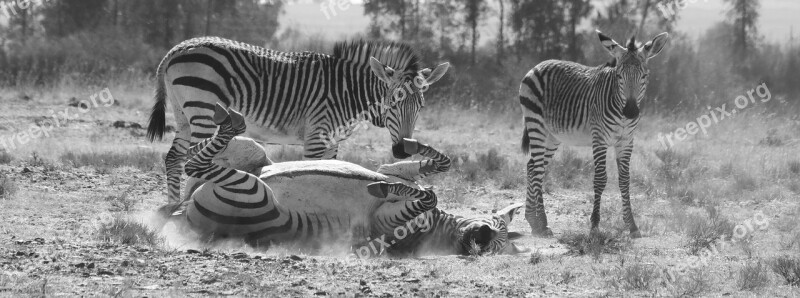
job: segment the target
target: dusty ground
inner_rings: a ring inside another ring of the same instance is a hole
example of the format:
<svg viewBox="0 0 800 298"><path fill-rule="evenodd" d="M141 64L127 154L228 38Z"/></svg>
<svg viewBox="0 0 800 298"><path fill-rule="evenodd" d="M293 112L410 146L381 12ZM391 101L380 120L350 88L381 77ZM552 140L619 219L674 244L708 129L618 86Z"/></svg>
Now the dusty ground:
<svg viewBox="0 0 800 298"><path fill-rule="evenodd" d="M533 250L523 255L471 257L426 257L396 260L384 258L361 260L348 253L312 256L285 248L259 252L237 242L205 243L182 234L154 219L151 212L166 201L162 158L171 139L154 144L144 141L144 130L131 124L146 125L151 98L147 88L110 88L119 105L91 107L85 114L68 105L70 98L84 99L103 88L1 91L0 138L8 143L9 137L69 108L74 117L45 134L5 152L0 169L3 193L0 204L0 296L183 296L187 295L328 296L581 296L667 296L800 297L800 288L791 285L771 267L778 255L800 258L800 118L789 113L774 114L754 109L709 129L709 135L691 138L676 145L676 151L665 151L655 138L659 132L670 132L687 121L644 114L632 166L634 211L645 238L629 240L622 231L616 168L610 161L609 187L603 201L602 228L606 233L586 242L576 241L587 237L591 190L591 169L588 148L560 149L546 182L546 206L554 238L532 237L521 214L510 227L527 235L515 243ZM428 180L441 195L440 208L462 215L485 213L524 200L524 157L518 152L520 128L518 112L488 115L474 110L463 111L437 107L424 110L415 137L448 153L459 161L452 172ZM387 131L375 128L360 132L342 146L343 158L372 168L390 160ZM150 242L146 231L130 234L148 239L121 239L107 228L115 221L142 222L157 235ZM748 226L743 237L711 244L716 250L697 257L692 250L707 247L692 241L723 236L731 239L735 225ZM276 160L296 158L299 148L272 148ZM699 266L677 273L674 281L667 273L695 263Z"/></svg>

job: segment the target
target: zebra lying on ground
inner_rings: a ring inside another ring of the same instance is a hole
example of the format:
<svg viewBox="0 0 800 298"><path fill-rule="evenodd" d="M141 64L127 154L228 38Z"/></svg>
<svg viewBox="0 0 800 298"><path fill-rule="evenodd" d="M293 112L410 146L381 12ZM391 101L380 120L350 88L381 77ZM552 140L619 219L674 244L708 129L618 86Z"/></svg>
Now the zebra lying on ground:
<svg viewBox="0 0 800 298"><path fill-rule="evenodd" d="M645 93L649 71L647 62L661 51L668 40L668 33L662 33L640 47L632 36L625 48L598 31L599 38L603 45L615 59L613 65L602 65L594 68L567 61L553 60L544 61L533 68L523 79L519 91L519 100L523 110L524 130L522 140L522 149L530 154L527 169L528 184L525 216L534 234L546 236L553 235L547 224L542 192L542 180L549 161L560 144L584 146L591 145L594 159L594 197L590 228L596 229L599 225L601 196L606 184L606 154L609 146L613 146L616 152L624 221L628 226L632 237L640 237L631 209L629 189L629 163L633 148L633 133L639 120L639 104Z"/></svg>
<svg viewBox="0 0 800 298"><path fill-rule="evenodd" d="M186 150L192 145L212 136L216 128L212 120L215 104L220 103L242 112L252 124L250 133L275 143L303 145L305 159L336 159L338 142L347 138L361 121L366 120L379 127L387 127L391 136L394 156L401 159L409 157L402 149L402 138L411 138L419 110L425 105L422 92L444 75L449 67L448 63L441 64L433 70L421 68L418 55L406 44L363 41L336 43L332 55L308 52L281 52L215 37L202 37L188 40L174 47L162 60L157 69L157 85L154 106L150 118L147 135L150 140L161 139L165 131L165 112L168 99L172 105L178 132L165 159L169 202L179 202L182 170L187 157Z"/></svg>
<svg viewBox="0 0 800 298"><path fill-rule="evenodd" d="M272 163L266 156L263 148L251 139L236 136L244 132L246 126L241 114L218 105L213 119L220 129L215 136L200 143L189 150L192 155L185 168L188 175L207 181L192 191L191 200L180 206L183 210L173 213L173 216L186 221L192 229L203 235L215 237L240 237L253 246L263 246L272 243L291 243L314 249L325 243L345 241L362 256L362 252L379 253L383 251L393 255L428 253L459 254L516 253L521 251L509 241L508 225L522 204L517 204L501 210L496 215L470 218L449 214L437 208L437 196L432 190L419 187L414 181L431 174L447 171L450 166L450 159L432 148L409 139L403 141L404 150L410 155L419 154L427 158L420 161L405 161L383 166L376 172L351 163L333 160Z"/></svg>

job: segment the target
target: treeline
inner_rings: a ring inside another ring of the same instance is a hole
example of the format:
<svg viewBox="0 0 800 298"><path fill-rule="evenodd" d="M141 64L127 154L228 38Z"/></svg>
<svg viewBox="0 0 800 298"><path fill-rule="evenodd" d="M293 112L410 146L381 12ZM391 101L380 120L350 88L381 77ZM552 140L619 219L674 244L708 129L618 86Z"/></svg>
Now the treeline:
<svg viewBox="0 0 800 298"><path fill-rule="evenodd" d="M282 1L240 0L233 1L223 0L33 0L29 1L3 0L0 4L0 15L8 17L8 22L0 25L0 81L6 84L44 84L70 76L98 79L120 72L152 72L165 51L181 41L196 36L215 35L258 44L272 37L278 29L278 17L283 12Z"/></svg>
<svg viewBox="0 0 800 298"><path fill-rule="evenodd" d="M591 0L364 0L364 12L372 20L362 33L363 38L400 40L413 44L423 56L427 65L448 60L455 67L425 96L432 102L490 108L513 108L520 78L537 63L546 59L567 59L591 65L599 65L611 59L599 44L594 27L623 43L632 35L641 43L661 32L669 32L673 38L665 51L651 62L650 87L644 109L691 110L730 101L742 90L766 82L773 93L794 102L800 101L799 49L790 35L780 43L767 43L758 31L759 0L726 0L726 19L711 28L696 40L674 29L683 9L693 9L680 0L614 0L599 8ZM24 10L17 1L1 0L0 15L7 15L7 23L0 16L0 83L7 85L29 84L40 85L66 79L101 82L111 76L122 74L149 76L169 48L181 41L195 36L214 35L281 49L330 51L331 41L289 27L277 35L279 18L288 2L301 0L33 0Z"/></svg>

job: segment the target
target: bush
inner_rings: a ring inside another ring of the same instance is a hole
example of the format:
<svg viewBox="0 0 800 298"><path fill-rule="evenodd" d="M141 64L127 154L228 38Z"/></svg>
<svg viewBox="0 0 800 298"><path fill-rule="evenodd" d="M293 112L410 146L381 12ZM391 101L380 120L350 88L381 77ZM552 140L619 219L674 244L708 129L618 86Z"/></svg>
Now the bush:
<svg viewBox="0 0 800 298"><path fill-rule="evenodd" d="M10 178L4 175L0 175L0 199L12 199L17 192L18 188L15 182Z"/></svg>
<svg viewBox="0 0 800 298"><path fill-rule="evenodd" d="M769 277L766 266L760 262L745 265L740 271L739 274L738 284L740 289L745 290L752 290L765 287L769 284Z"/></svg>
<svg viewBox="0 0 800 298"><path fill-rule="evenodd" d="M131 221L118 216L114 218L111 222L101 226L98 231L98 236L100 240L108 242L114 242L129 245L138 245L155 246L163 242L156 232L150 229L141 222Z"/></svg>
<svg viewBox="0 0 800 298"><path fill-rule="evenodd" d="M0 149L0 164L8 164L14 160L12 159L14 159L12 155L4 149Z"/></svg>
<svg viewBox="0 0 800 298"><path fill-rule="evenodd" d="M660 275L659 270L653 266L639 263L636 263L631 266L623 267L619 273L620 275L616 282L618 287L620 287L626 290L648 290L652 287L655 286L659 279Z"/></svg>
<svg viewBox="0 0 800 298"><path fill-rule="evenodd" d="M686 217L684 229L688 239L686 246L689 250L691 254L695 255L704 249L710 248L713 243L720 239L725 239L722 237L730 237L733 232L734 224L727 219L720 216L713 207L710 207L709 216L707 217L697 215Z"/></svg>
<svg viewBox="0 0 800 298"><path fill-rule="evenodd" d="M596 258L598 258L603 253L617 253L621 251L625 242L623 234L615 234L598 230L593 230L588 234L572 232L565 233L558 238L558 242L564 244L569 248L570 252L580 255L590 254Z"/></svg>
<svg viewBox="0 0 800 298"><path fill-rule="evenodd" d="M82 153L68 152L60 156L62 163L70 165L76 168L86 166L90 166L100 170L108 171L108 170L125 166L129 166L137 168L143 171L149 171L163 163L163 159L162 154L153 150L136 149L128 152L86 152Z"/></svg>
<svg viewBox="0 0 800 298"><path fill-rule="evenodd" d="M789 285L797 287L800 287L800 258L786 256L782 256L773 260L771 263L772 270L783 278L787 283Z"/></svg>

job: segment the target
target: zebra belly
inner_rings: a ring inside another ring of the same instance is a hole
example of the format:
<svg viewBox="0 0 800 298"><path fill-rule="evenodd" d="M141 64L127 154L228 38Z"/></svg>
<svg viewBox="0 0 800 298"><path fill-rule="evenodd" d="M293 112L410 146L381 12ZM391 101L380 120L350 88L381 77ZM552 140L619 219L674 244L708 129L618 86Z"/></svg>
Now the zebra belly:
<svg viewBox="0 0 800 298"><path fill-rule="evenodd" d="M401 198L391 195L385 199L381 199L374 197L367 192L367 185L376 181L403 182L414 187L419 187L415 184L395 177L380 174L351 163L337 160L322 160L320 161L296 161L276 163L263 169L261 179L272 189L274 196L281 206L291 211L319 214L332 214L347 219L350 223L350 229L358 231L370 227L376 210L388 202L396 201Z"/></svg>
<svg viewBox="0 0 800 298"><path fill-rule="evenodd" d="M300 145L304 145L306 130L304 123L286 124L282 125L282 127L275 127L265 126L260 123L249 118L246 120L247 130L245 134L246 136L267 144Z"/></svg>
<svg viewBox="0 0 800 298"><path fill-rule="evenodd" d="M567 130L555 132L552 130L550 130L551 135L564 145L573 146L592 146L592 139L591 132L587 129L583 129L581 130Z"/></svg>

